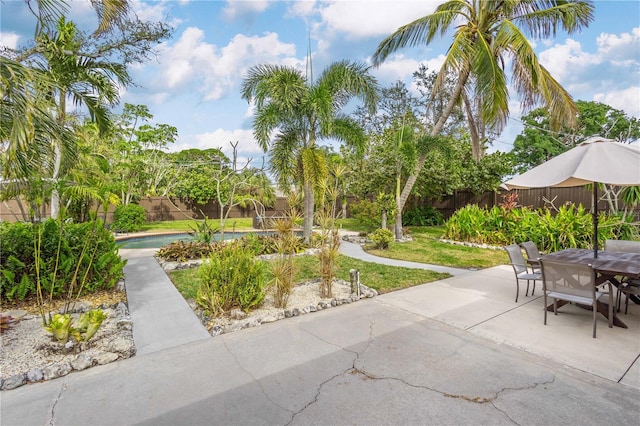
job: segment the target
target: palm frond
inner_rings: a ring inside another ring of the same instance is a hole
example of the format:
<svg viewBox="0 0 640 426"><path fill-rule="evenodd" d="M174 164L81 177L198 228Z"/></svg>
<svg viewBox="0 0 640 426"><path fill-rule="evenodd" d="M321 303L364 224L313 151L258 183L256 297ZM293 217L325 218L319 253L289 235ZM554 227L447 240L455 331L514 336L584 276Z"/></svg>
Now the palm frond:
<svg viewBox="0 0 640 426"><path fill-rule="evenodd" d="M444 36L449 30L459 14L463 14L468 10L469 6L464 0L451 0L440 5L434 13L420 18L399 28L392 34L383 40L377 48L372 57L373 66L378 67L390 55L400 49L407 47L412 47L430 44L437 35Z"/></svg>

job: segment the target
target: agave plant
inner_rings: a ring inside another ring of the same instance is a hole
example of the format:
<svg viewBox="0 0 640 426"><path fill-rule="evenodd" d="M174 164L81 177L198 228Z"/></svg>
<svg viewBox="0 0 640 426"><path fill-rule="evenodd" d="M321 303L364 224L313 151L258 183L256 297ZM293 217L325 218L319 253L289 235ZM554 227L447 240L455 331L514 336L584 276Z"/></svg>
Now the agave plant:
<svg viewBox="0 0 640 426"><path fill-rule="evenodd" d="M80 316L78 320L78 326L73 331L73 335L76 340L86 342L94 336L107 316L102 310L98 309L96 310L91 310L87 313Z"/></svg>
<svg viewBox="0 0 640 426"><path fill-rule="evenodd" d="M73 320L69 314L55 314L53 318L48 325L44 326L45 330L52 334L58 342L63 343L67 342L72 331L72 327L71 327Z"/></svg>

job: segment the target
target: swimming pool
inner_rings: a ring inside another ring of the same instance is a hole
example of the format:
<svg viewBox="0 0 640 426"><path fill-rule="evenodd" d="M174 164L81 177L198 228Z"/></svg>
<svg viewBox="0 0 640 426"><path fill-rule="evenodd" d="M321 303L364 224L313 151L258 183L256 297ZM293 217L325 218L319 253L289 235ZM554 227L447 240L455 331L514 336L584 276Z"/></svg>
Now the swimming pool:
<svg viewBox="0 0 640 426"><path fill-rule="evenodd" d="M159 248L174 242L181 241L187 242L195 240L193 236L187 233L174 233L172 234L168 234L141 236L122 239L118 240L117 243L119 248L128 249ZM268 235L274 232L256 231L258 232L225 232L224 239L227 240L243 237L251 233L261 235ZM214 239L219 240L220 238L220 234L216 234Z"/></svg>

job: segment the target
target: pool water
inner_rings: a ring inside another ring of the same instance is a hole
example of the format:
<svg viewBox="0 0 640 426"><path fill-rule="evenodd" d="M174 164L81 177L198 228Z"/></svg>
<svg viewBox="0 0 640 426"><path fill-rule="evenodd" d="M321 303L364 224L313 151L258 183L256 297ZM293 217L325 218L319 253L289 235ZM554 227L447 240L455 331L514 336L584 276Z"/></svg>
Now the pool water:
<svg viewBox="0 0 640 426"><path fill-rule="evenodd" d="M128 249L159 248L174 242L181 241L187 242L195 240L193 236L187 233L177 233L173 234L155 235L134 237L117 241L119 248ZM226 240L237 238L247 235L250 232L225 232L224 236ZM252 232L256 234L266 235L265 232ZM219 240L220 238L220 234L216 234L214 239ZM269 234L273 232L267 232L266 234Z"/></svg>

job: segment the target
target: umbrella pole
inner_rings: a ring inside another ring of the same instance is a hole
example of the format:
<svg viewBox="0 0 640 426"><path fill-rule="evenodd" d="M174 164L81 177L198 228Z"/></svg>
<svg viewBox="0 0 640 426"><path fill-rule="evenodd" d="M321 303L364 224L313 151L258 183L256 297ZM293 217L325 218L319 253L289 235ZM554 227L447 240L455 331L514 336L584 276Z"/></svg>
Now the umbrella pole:
<svg viewBox="0 0 640 426"><path fill-rule="evenodd" d="M594 258L598 258L598 207L597 203L598 201L597 182L593 182L593 225L594 231L593 236Z"/></svg>

